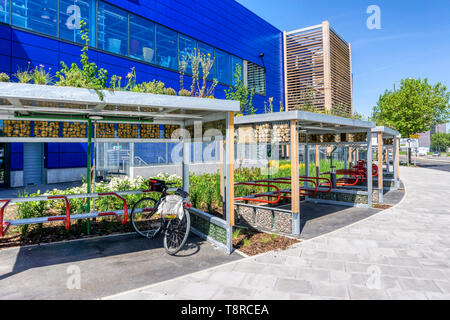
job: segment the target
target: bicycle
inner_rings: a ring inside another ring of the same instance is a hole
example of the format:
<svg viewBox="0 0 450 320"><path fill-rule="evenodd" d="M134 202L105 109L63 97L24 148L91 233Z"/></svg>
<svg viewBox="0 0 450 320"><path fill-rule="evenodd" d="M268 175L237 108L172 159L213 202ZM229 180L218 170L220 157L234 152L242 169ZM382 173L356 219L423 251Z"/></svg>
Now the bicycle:
<svg viewBox="0 0 450 320"><path fill-rule="evenodd" d="M183 199L183 205L184 213L181 219L175 214L168 214L163 217L158 212L159 207L167 196L167 192L170 185L174 185L174 183L167 183L162 180L151 179L148 192L157 192L162 194L159 200L149 197L141 198L133 207L131 213L131 222L136 232L140 235L147 238L152 239L156 237L162 232L164 232L164 239L163 241L165 250L169 255L174 255L180 251L186 243L190 229L190 216L188 210L192 205L186 200L190 195L182 189L178 188L175 193Z"/></svg>

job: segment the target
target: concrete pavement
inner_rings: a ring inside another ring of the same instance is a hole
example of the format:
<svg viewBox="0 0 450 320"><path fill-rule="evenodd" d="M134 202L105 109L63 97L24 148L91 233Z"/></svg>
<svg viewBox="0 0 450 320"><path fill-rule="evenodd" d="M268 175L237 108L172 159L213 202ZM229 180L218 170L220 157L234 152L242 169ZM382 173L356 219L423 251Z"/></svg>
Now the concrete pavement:
<svg viewBox="0 0 450 320"><path fill-rule="evenodd" d="M208 243L193 235L189 239L187 246L175 256L170 256L166 254L162 245L162 238L150 240L141 237L134 233L116 236L110 236L33 246L20 247L0 250L0 300L19 299L95 299L145 285L154 283L188 274L242 258L236 253L230 256Z"/></svg>
<svg viewBox="0 0 450 320"><path fill-rule="evenodd" d="M449 200L450 172L419 168L401 167L401 174L407 193L402 202L396 206L339 230L298 244L285 251L272 252L234 262L157 284L111 296L106 299L450 299L450 207Z"/></svg>

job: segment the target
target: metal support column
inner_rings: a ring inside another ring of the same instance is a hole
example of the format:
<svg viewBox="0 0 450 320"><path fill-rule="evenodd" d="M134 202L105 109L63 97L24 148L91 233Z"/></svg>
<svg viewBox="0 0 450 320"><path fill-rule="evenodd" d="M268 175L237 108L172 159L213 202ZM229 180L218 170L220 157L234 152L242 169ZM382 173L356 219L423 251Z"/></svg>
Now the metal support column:
<svg viewBox="0 0 450 320"><path fill-rule="evenodd" d="M233 227L235 223L234 209L234 112L228 112L226 120L226 126L225 157L224 156L225 161L223 165L224 181L224 195L225 193L224 211L226 215L227 227L227 241L226 245L228 249L229 253L231 253L233 249L232 246L232 239Z"/></svg>
<svg viewBox="0 0 450 320"><path fill-rule="evenodd" d="M191 139L188 132L185 128L185 127L184 123L182 127L183 129L183 137L182 144L183 142L182 151L183 154L182 159L182 176L183 190L187 192L189 192L189 165L191 157L190 156L190 143Z"/></svg>
<svg viewBox="0 0 450 320"><path fill-rule="evenodd" d="M399 180L399 139L396 137L394 137L393 160L393 167L394 175L395 187L398 188L399 188L400 185Z"/></svg>
<svg viewBox="0 0 450 320"><path fill-rule="evenodd" d="M378 132L377 140L378 144L378 153L377 151L378 157L378 192L379 196L378 203L383 203L383 197L384 189L383 191L384 186L383 177L383 134L382 132Z"/></svg>
<svg viewBox="0 0 450 320"><path fill-rule="evenodd" d="M290 124L291 150L291 210L293 214L292 219L292 234L296 235L300 235L300 197L299 174L299 143L297 127L297 120L291 120Z"/></svg>
<svg viewBox="0 0 450 320"><path fill-rule="evenodd" d="M87 122L88 130L87 129L88 136L87 157L87 173L86 177L87 181L87 193L91 193L91 157L92 137L92 120L88 118L88 124ZM90 198L88 198L87 201L87 212L90 212L91 208ZM87 222L87 233L89 236L90 232L90 220L88 217Z"/></svg>
<svg viewBox="0 0 450 320"><path fill-rule="evenodd" d="M319 145L316 145L315 148L315 160L316 172L316 176L319 177L320 177L320 152Z"/></svg>
<svg viewBox="0 0 450 320"><path fill-rule="evenodd" d="M310 162L309 143L309 138L308 134L306 134L305 147L304 151L305 159L305 176L308 177L310 176ZM309 182L305 182L305 185L308 189L309 185Z"/></svg>
<svg viewBox="0 0 450 320"><path fill-rule="evenodd" d="M367 160L366 158L367 164L367 180L368 200L368 206L372 208L372 197L373 187L372 166L372 151L373 153L372 146L372 139L371 130L367 131Z"/></svg>

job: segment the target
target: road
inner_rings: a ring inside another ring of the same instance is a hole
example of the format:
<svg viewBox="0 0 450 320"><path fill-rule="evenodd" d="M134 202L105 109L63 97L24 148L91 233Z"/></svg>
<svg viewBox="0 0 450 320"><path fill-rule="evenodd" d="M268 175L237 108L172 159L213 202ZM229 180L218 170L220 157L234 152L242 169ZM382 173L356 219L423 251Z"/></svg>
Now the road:
<svg viewBox="0 0 450 320"><path fill-rule="evenodd" d="M450 172L450 157L438 157L434 158L422 157L413 157L412 160L413 164L415 160L415 162L418 167L431 169L445 171ZM401 156L400 159L402 162L406 162L406 156Z"/></svg>

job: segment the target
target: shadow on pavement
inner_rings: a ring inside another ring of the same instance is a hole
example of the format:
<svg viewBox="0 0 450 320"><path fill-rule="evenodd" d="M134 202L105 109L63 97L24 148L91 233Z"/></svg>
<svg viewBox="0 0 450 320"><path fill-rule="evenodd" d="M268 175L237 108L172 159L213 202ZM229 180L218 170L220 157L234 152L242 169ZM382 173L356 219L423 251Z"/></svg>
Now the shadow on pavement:
<svg viewBox="0 0 450 320"><path fill-rule="evenodd" d="M162 237L153 240L145 239L134 234L51 244L38 246L14 248L0 251L0 299L94 299L177 277L241 258L236 254L228 255L194 235L190 235L186 247L175 256L166 254L162 244ZM69 266L76 266L80 269L81 286L80 290L72 290L68 288L67 281L71 275L69 271Z"/></svg>

